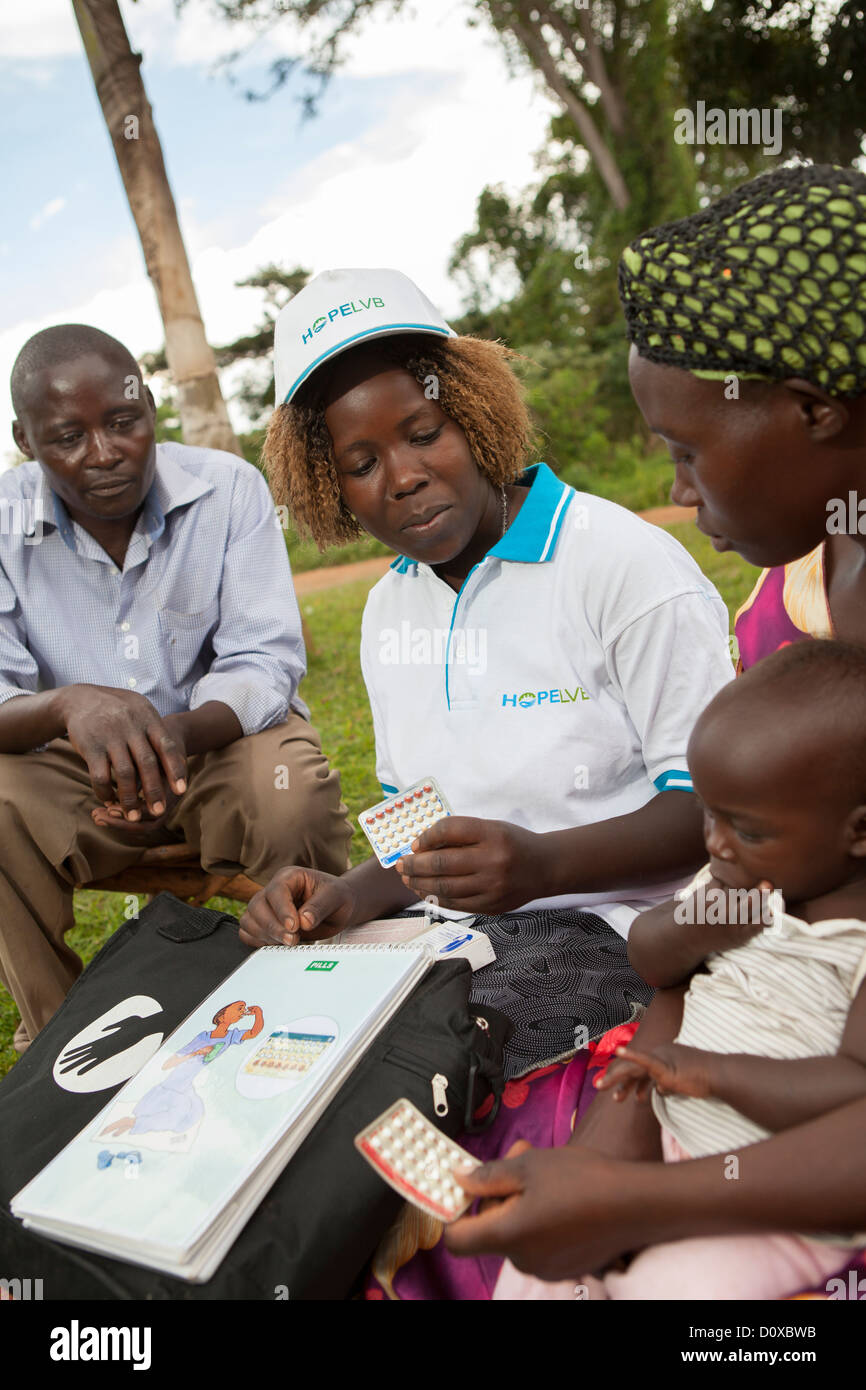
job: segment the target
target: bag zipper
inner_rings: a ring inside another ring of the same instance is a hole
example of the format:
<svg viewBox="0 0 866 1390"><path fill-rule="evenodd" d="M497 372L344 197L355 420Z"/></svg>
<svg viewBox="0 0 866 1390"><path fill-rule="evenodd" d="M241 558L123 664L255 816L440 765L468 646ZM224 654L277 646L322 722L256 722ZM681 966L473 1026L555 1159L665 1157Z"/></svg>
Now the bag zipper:
<svg viewBox="0 0 866 1390"><path fill-rule="evenodd" d="M441 1118L448 1114L449 1108L446 1093L449 1083L447 1077L441 1073L436 1073L433 1077L431 1082L435 1114Z"/></svg>

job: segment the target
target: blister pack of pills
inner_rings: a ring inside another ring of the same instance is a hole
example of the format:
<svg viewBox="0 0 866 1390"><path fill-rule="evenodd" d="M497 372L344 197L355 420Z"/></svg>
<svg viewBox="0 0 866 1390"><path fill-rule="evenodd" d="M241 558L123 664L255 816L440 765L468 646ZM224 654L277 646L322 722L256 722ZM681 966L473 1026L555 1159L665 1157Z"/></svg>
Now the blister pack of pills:
<svg viewBox="0 0 866 1390"><path fill-rule="evenodd" d="M275 1030L246 1062L244 1070L249 1075L276 1078L289 1077L300 1080L335 1041L336 1034L329 1035L295 1032L284 1027Z"/></svg>
<svg viewBox="0 0 866 1390"><path fill-rule="evenodd" d="M360 824L381 864L385 867L390 867L403 857L411 853L411 844L421 833L439 820L451 814L451 809L433 778L425 778L403 791L386 799L362 812L358 818Z"/></svg>
<svg viewBox="0 0 866 1390"><path fill-rule="evenodd" d="M355 1146L386 1182L407 1200L445 1223L453 1222L468 1209L474 1199L465 1193L454 1177L454 1167L478 1167L479 1161L446 1136L407 1099L400 1099L355 1137Z"/></svg>

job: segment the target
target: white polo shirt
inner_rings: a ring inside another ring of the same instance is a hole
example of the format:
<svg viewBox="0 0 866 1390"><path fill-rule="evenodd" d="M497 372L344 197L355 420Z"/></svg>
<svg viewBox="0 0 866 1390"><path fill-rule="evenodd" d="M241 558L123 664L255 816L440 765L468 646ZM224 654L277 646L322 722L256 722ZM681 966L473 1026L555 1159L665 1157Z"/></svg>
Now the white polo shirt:
<svg viewBox="0 0 866 1390"><path fill-rule="evenodd" d="M457 814L505 820L540 833L583 825L637 811L662 789L692 789L686 761L686 743L699 712L733 674L728 645L728 613L718 593L677 540L614 503L571 489L542 462L525 473L529 493L507 533L468 574L458 594L425 564L399 557L369 594L362 622L361 662L374 720L378 775L387 794L432 774ZM580 906L593 909L624 935L637 911L673 895L683 879L637 892L612 884L606 892L537 899L530 906Z"/></svg>

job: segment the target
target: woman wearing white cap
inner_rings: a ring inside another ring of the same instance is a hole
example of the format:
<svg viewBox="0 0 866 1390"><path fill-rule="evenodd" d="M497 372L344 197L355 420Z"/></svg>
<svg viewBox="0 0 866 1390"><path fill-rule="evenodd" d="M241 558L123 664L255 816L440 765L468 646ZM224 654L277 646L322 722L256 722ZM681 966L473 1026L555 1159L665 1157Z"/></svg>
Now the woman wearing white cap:
<svg viewBox="0 0 866 1390"><path fill-rule="evenodd" d="M628 966L624 938L637 911L669 896L702 860L701 815L692 795L685 754L691 728L702 707L731 675L725 609L718 595L677 541L614 504L566 487L544 463L526 469L532 428L502 345L455 335L417 286L396 270L352 270L321 274L290 302L277 321L275 344L277 403L264 452L272 489L322 547L368 532L399 555L369 596L362 625L361 660L376 732L377 772L387 794L433 775L455 813L429 828L394 871L372 858L339 878L295 867L284 868L249 905L240 933L249 944L293 943L399 911L423 897L479 917L474 926L489 933L498 960L475 974L472 998L502 1008L517 1026L506 1059L510 1076L562 1055L628 1018L650 991Z"/></svg>

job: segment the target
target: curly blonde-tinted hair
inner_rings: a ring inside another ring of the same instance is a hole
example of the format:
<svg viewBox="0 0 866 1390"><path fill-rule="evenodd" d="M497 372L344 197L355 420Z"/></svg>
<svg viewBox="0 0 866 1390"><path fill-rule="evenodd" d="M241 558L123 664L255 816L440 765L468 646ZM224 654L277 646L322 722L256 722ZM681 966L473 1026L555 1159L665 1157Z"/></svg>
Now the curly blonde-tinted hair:
<svg viewBox="0 0 866 1390"><path fill-rule="evenodd" d="M385 364L408 371L421 385L435 379L438 405L463 431L476 464L497 488L518 477L526 465L533 433L520 385L508 362L517 355L500 343L465 336L451 339L425 338L420 342L418 335L397 335L374 341L376 355ZM313 537L320 550L362 536L363 530L343 500L331 441L324 415L331 363L316 372L291 404L278 405L271 419L263 450L263 461L275 502L288 505L299 530ZM331 361L341 365L348 352Z"/></svg>

